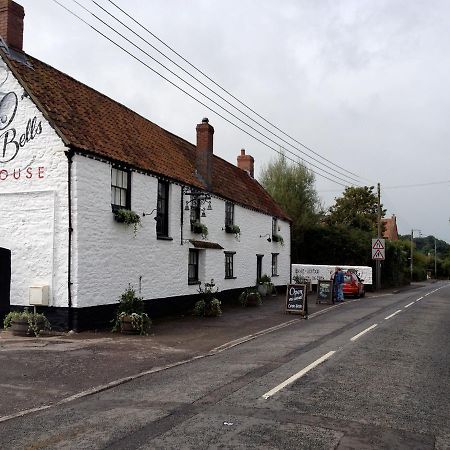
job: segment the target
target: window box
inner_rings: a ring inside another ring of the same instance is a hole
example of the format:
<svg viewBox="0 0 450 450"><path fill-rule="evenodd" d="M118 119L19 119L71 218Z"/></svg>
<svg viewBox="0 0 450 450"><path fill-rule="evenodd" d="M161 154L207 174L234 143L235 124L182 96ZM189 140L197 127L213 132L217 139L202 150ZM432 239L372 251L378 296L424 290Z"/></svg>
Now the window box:
<svg viewBox="0 0 450 450"><path fill-rule="evenodd" d="M272 237L272 241L277 243L281 243L279 244L284 245L284 241L282 236L278 234L273 234Z"/></svg>
<svg viewBox="0 0 450 450"><path fill-rule="evenodd" d="M226 225L225 228L225 232L227 233L234 234L237 239L240 235L240 227L237 225Z"/></svg>
<svg viewBox="0 0 450 450"><path fill-rule="evenodd" d="M206 225L201 223L201 222L196 221L191 223L191 231L196 234L201 234L203 239L206 239L208 235L208 229Z"/></svg>
<svg viewBox="0 0 450 450"><path fill-rule="evenodd" d="M139 215L135 212L131 210L122 208L118 209L113 208L114 220L119 223L123 223L128 226L133 225L135 237L136 236L137 230L138 225L141 225L141 219Z"/></svg>

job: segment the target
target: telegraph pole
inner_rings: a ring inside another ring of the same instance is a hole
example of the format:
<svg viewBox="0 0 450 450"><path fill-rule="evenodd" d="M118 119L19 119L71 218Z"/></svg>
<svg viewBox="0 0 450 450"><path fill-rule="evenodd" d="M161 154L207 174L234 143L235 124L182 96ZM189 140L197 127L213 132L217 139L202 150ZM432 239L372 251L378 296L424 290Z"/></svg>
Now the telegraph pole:
<svg viewBox="0 0 450 450"><path fill-rule="evenodd" d="M380 189L380 183L377 184L378 204L378 210L377 231L377 237L381 239L381 204L380 200L381 196ZM376 290L380 290L381 288L381 262L380 260L376 260Z"/></svg>

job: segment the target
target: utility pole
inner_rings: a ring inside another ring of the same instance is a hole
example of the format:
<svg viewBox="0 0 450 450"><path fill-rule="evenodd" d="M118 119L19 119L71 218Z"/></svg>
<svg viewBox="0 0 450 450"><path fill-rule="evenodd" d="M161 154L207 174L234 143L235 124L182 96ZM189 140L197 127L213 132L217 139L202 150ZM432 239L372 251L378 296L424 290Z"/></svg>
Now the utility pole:
<svg viewBox="0 0 450 450"><path fill-rule="evenodd" d="M381 204L380 200L381 196L380 187L380 183L377 184L378 204L378 210L377 231L377 237L381 239ZM376 260L376 290L380 290L381 288L381 262L380 260Z"/></svg>
<svg viewBox="0 0 450 450"><path fill-rule="evenodd" d="M414 246L413 237L413 233L414 231L418 231L419 233L419 237L421 234L421 230L416 229L412 229L411 232L411 246L410 265L410 277L411 283L413 280L413 244Z"/></svg>
<svg viewBox="0 0 450 450"><path fill-rule="evenodd" d="M435 278L437 281L437 263L436 246L436 239L434 236L434 270Z"/></svg>

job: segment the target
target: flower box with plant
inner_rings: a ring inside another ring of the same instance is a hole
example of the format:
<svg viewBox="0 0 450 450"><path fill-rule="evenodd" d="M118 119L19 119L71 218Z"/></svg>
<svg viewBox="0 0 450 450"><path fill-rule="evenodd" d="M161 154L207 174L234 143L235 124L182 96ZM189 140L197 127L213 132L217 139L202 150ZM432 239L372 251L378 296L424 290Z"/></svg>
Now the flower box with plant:
<svg viewBox="0 0 450 450"><path fill-rule="evenodd" d="M245 307L250 306L261 306L262 304L262 299L261 295L257 290L253 289L246 289L240 294L239 299L241 305Z"/></svg>
<svg viewBox="0 0 450 450"><path fill-rule="evenodd" d="M217 317L222 314L221 307L221 302L216 296L218 292L218 288L216 287L213 279L211 279L210 283L204 283L204 289L200 284L198 291L201 296L200 300L196 302L192 313L196 316L207 317Z"/></svg>
<svg viewBox="0 0 450 450"><path fill-rule="evenodd" d="M133 224L134 234L136 237L137 229L138 225L142 226L141 223L141 219L139 215L135 212L131 210L125 209L117 209L113 210L114 218L118 223L123 223L128 226Z"/></svg>
<svg viewBox="0 0 450 450"><path fill-rule="evenodd" d="M206 239L208 235L208 229L206 225L198 221L196 221L191 223L191 230L192 232L197 234L201 234L203 239Z"/></svg>
<svg viewBox="0 0 450 450"><path fill-rule="evenodd" d="M284 245L284 241L282 236L278 234L273 234L272 237L272 241L275 242L279 243L283 246Z"/></svg>
<svg viewBox="0 0 450 450"><path fill-rule="evenodd" d="M267 274L263 274L257 281L257 289L259 293L263 296L265 296L272 292L273 286L271 279Z"/></svg>
<svg viewBox="0 0 450 450"><path fill-rule="evenodd" d="M230 225L226 225L225 228L225 232L227 233L234 234L236 239L239 239L241 231L240 232L240 227L237 225L234 224Z"/></svg>
<svg viewBox="0 0 450 450"><path fill-rule="evenodd" d="M113 321L113 332L120 331L123 333L130 333L143 335L147 335L151 326L151 320L148 315L144 311L144 302L142 297L137 297L134 289L130 285L120 297L115 319Z"/></svg>
<svg viewBox="0 0 450 450"><path fill-rule="evenodd" d="M29 336L33 334L34 336L38 337L42 331L51 329L50 323L44 314L42 313L31 312L27 307L22 311L12 311L8 313L4 319L4 328L11 328L12 334L20 336Z"/></svg>

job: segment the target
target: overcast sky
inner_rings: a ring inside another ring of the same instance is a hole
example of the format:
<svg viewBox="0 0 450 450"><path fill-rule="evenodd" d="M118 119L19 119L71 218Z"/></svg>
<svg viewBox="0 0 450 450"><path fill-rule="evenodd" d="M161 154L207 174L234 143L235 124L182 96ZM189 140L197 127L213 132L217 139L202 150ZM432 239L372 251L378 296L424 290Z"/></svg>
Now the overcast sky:
<svg viewBox="0 0 450 450"><path fill-rule="evenodd" d="M357 175L359 185L381 183L382 201L389 215L396 214L400 234L408 234L414 229L450 242L450 125L450 26L450 1L389 0L354 1L248 0L207 1L203 0L113 0L117 4L213 79L262 116L333 164L313 155L319 162L312 162L328 172L334 172L321 164L342 167L354 174L336 174L348 182ZM24 50L131 108L169 131L195 143L195 127L206 115L215 129L214 153L235 164L241 147L254 157L257 178L262 166L275 156L275 152L234 127L214 113L179 91L69 14L51 0L18 0L26 8ZM316 186L324 206L328 207L342 191L342 186L317 175ZM58 0L94 24L95 19L85 13L71 0ZM296 150L275 138L276 144L260 138L273 147ZM115 14L120 14L107 0L95 0ZM88 8L99 11L91 0L77 0ZM165 72L146 56L140 54L149 66ZM140 29L140 33L156 46L157 41ZM164 60L146 45L147 53Z"/></svg>

